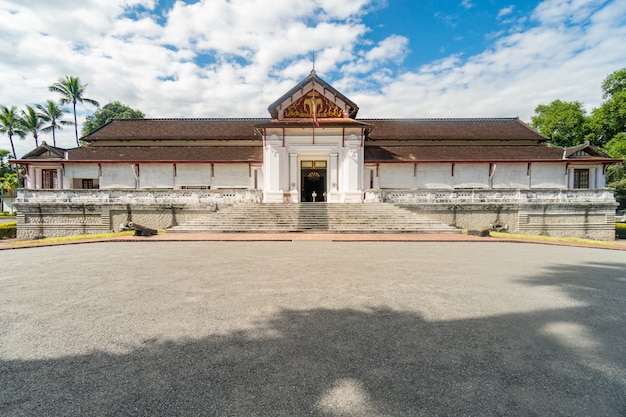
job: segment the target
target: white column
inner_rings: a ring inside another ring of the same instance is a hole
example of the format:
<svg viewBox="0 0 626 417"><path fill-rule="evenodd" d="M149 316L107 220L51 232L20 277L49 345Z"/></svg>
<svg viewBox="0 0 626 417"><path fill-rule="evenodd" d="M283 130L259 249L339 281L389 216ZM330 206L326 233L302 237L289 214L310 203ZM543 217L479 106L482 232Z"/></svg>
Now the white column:
<svg viewBox="0 0 626 417"><path fill-rule="evenodd" d="M57 178L57 189L62 189L64 188L63 183L64 179L63 175L63 171L61 168L57 168L56 172Z"/></svg>
<svg viewBox="0 0 626 417"><path fill-rule="evenodd" d="M299 195L297 187L298 185L298 164L297 153L290 153L289 156L289 203L299 203Z"/></svg>
<svg viewBox="0 0 626 417"><path fill-rule="evenodd" d="M596 169L596 188L600 189L605 188L606 188L606 178L604 174L603 173L603 168L599 167L597 168Z"/></svg>
<svg viewBox="0 0 626 417"><path fill-rule="evenodd" d="M278 203L283 202L283 190L281 186L281 153L282 149L279 143L271 144L265 148L264 152L263 169L263 180L264 184L263 189L264 202L269 202ZM283 164L287 164L285 160ZM287 175L286 171L283 175Z"/></svg>
<svg viewBox="0 0 626 417"><path fill-rule="evenodd" d="M565 187L569 189L573 189L574 187L574 169L569 167L566 171L565 180Z"/></svg>
<svg viewBox="0 0 626 417"><path fill-rule="evenodd" d="M589 169L589 188L592 189L596 189L597 187L597 182L596 175L597 169L593 168Z"/></svg>
<svg viewBox="0 0 626 417"><path fill-rule="evenodd" d="M28 176L25 182L25 188L28 189L35 189L36 187L35 169L33 166L29 165L27 167L27 172Z"/></svg>
<svg viewBox="0 0 626 417"><path fill-rule="evenodd" d="M330 156L330 173L331 185L330 183L331 192L337 191L338 189L338 154L336 153L331 153Z"/></svg>
<svg viewBox="0 0 626 417"><path fill-rule="evenodd" d="M289 167L290 171L289 179L290 183L289 188L290 192L297 191L297 182L298 184L297 175L298 170L297 159L297 154L293 153L289 153Z"/></svg>

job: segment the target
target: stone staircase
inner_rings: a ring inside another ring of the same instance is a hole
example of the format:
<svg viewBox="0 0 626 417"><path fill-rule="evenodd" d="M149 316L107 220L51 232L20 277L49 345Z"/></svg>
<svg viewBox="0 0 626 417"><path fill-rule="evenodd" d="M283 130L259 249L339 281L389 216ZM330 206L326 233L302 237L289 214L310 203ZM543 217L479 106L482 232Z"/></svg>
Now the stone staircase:
<svg viewBox="0 0 626 417"><path fill-rule="evenodd" d="M216 212L177 226L167 229L167 233L236 232L270 233L301 232L352 233L461 233L460 229L431 220L410 211L389 203L339 204L313 203L282 204L241 203L222 207Z"/></svg>

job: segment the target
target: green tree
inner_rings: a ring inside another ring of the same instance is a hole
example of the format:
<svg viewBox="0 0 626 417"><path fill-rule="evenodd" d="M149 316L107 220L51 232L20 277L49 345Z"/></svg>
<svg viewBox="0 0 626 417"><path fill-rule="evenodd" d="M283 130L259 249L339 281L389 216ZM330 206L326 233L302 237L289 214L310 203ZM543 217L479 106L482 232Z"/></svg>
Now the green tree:
<svg viewBox="0 0 626 417"><path fill-rule="evenodd" d="M623 68L612 73L604 79L601 86L603 93L603 98L609 98L621 92L626 91L626 68Z"/></svg>
<svg viewBox="0 0 626 417"><path fill-rule="evenodd" d="M58 93L62 95L61 104L72 103L73 108L75 131L77 146L80 146L77 123L76 104L86 102L96 106L100 106L98 102L92 99L87 98L83 95L87 84L81 84L78 77L70 76L65 76L65 78L60 78L58 82L49 87L50 91Z"/></svg>
<svg viewBox="0 0 626 417"><path fill-rule="evenodd" d="M602 145L607 144L618 134L626 132L626 68L617 71L608 76L604 81L602 85L603 95L606 99L598 108L593 110L590 120L591 129L595 138L595 143Z"/></svg>
<svg viewBox="0 0 626 417"><path fill-rule="evenodd" d="M19 187L19 182L17 173L11 172L3 175L0 179L0 189L5 190L7 194L11 195L13 191Z"/></svg>
<svg viewBox="0 0 626 417"><path fill-rule="evenodd" d="M56 130L62 130L62 126L70 125L74 124L72 122L61 120L66 113L70 112L60 106L52 100L47 100L46 105L38 104L36 106L39 111L38 113L42 120L48 124L41 129L42 132L52 131L53 145L56 147Z"/></svg>
<svg viewBox="0 0 626 417"><path fill-rule="evenodd" d="M12 200L13 198L13 192L19 187L19 183L18 174L15 172L6 172L0 179L0 190L5 191L7 195L7 199Z"/></svg>
<svg viewBox="0 0 626 417"><path fill-rule="evenodd" d="M42 127L44 122L39 115L32 106L26 105L26 110L21 111L20 123L23 129L31 133L35 141L36 148L39 146L38 139L38 134Z"/></svg>
<svg viewBox="0 0 626 417"><path fill-rule="evenodd" d="M621 158L626 159L626 132L621 132L617 134L605 145L604 150L611 156L615 158Z"/></svg>
<svg viewBox="0 0 626 417"><path fill-rule="evenodd" d="M531 119L531 125L545 136L549 137L551 141L554 145L566 147L576 145L583 142L588 130L586 113L581 102L576 101L570 102L565 102L557 99L546 105L538 105L535 109L535 114Z"/></svg>
<svg viewBox="0 0 626 417"><path fill-rule="evenodd" d="M5 159L8 159L11 155L10 150L0 149L0 177L1 177L8 173L13 172L13 170Z"/></svg>
<svg viewBox="0 0 626 417"><path fill-rule="evenodd" d="M623 163L611 166L607 172L607 177L608 179L607 186L615 189L616 198L620 201L623 206L626 202L626 168ZM604 147L604 150L612 157L626 160L626 133L620 132L613 137Z"/></svg>
<svg viewBox="0 0 626 417"><path fill-rule="evenodd" d="M134 109L118 101L114 101L105 105L101 108L97 109L94 114L87 116L84 124L81 133L84 136L90 133L114 119L141 119L145 117L144 113L139 110Z"/></svg>
<svg viewBox="0 0 626 417"><path fill-rule="evenodd" d="M24 139L25 133L21 126L20 119L17 114L17 110L15 106L7 107L0 104L0 133L5 133L8 135L14 157L17 157L14 145L13 138L14 134Z"/></svg>

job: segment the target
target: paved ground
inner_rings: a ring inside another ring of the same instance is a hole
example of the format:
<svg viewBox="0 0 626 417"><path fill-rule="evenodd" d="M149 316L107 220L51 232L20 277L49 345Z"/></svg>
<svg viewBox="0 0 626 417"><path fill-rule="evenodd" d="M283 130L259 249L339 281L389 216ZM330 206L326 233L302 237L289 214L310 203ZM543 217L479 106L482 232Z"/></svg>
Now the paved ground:
<svg viewBox="0 0 626 417"><path fill-rule="evenodd" d="M0 240L0 250L40 247L45 246L68 245L105 242L163 242L212 241L312 241L392 242L481 242L500 243L507 242L600 248L614 250L626 250L626 239L617 240L610 242L584 243L561 240L541 240L537 238L501 237L480 237L475 235L459 234L386 233L231 233L159 233L158 235L146 237L127 235L108 238L95 238L52 242L44 240L19 241L15 239Z"/></svg>
<svg viewBox="0 0 626 417"><path fill-rule="evenodd" d="M419 416L504 415L625 416L626 410L626 258L622 251L515 243L463 242L352 242L313 241L265 242L173 242L143 241L44 247L0 252L0 415L126 416Z"/></svg>

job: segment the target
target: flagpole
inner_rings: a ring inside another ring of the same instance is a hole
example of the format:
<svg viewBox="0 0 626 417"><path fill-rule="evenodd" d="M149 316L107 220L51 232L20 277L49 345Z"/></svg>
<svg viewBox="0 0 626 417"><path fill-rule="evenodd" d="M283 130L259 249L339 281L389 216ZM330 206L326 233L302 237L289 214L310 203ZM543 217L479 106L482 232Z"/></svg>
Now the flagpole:
<svg viewBox="0 0 626 417"><path fill-rule="evenodd" d="M313 121L315 126L318 127L320 126L317 117L316 109L315 94L315 84L313 79L312 84L312 88L313 86L312 93L311 101L312 103L312 111Z"/></svg>

